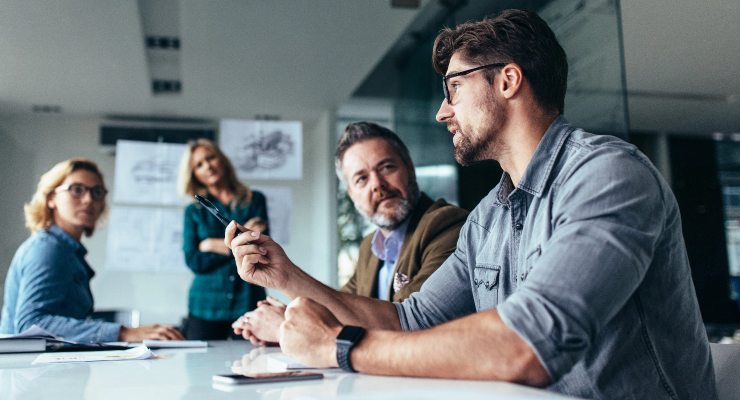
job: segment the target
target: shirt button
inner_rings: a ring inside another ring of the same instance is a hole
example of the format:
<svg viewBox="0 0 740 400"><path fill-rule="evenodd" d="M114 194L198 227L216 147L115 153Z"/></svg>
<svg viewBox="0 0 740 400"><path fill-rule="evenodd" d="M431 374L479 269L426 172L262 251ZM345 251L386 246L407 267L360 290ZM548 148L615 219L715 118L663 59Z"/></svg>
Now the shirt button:
<svg viewBox="0 0 740 400"><path fill-rule="evenodd" d="M232 299L233 297L234 296L230 293L226 295L227 299Z"/></svg>
<svg viewBox="0 0 740 400"><path fill-rule="evenodd" d="M233 275L229 277L230 282L231 281L234 281L235 279L235 275L234 277Z"/></svg>
<svg viewBox="0 0 740 400"><path fill-rule="evenodd" d="M516 230L521 230L523 229L523 225L521 223L517 223L515 226Z"/></svg>

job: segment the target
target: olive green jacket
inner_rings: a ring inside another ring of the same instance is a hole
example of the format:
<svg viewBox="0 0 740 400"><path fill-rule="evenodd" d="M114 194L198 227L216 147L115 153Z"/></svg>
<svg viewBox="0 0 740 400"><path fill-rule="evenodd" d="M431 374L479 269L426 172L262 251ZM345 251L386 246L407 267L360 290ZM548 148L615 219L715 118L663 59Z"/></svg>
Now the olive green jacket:
<svg viewBox="0 0 740 400"><path fill-rule="evenodd" d="M467 211L448 203L442 198L435 202L423 193L411 217L393 276L393 282L390 287L388 299L397 302L403 301L413 293L419 291L425 280L455 251L459 233L468 215ZM378 273L383 264L371 251L373 232L364 238L360 246L357 266L354 275L340 290L368 297L378 298Z"/></svg>

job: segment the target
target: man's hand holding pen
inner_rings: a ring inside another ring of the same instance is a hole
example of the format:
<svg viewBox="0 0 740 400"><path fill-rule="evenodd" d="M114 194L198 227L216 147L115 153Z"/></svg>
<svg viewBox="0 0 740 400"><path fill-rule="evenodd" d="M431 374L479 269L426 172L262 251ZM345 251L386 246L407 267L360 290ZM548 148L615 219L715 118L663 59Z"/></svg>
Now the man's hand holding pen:
<svg viewBox="0 0 740 400"><path fill-rule="evenodd" d="M268 288L272 288L283 291L288 283L288 277L293 271L300 270L289 259L282 248L268 236L256 231L252 231L233 221L226 227L224 243L231 249L236 261L240 277L247 282ZM236 237L235 234L237 229L245 233Z"/></svg>

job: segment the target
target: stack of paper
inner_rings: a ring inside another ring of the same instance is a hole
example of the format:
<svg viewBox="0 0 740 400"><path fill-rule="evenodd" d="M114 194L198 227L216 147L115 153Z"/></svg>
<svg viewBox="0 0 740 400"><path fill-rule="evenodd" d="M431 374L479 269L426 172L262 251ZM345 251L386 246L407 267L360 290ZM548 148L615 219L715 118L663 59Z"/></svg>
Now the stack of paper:
<svg viewBox="0 0 740 400"><path fill-rule="evenodd" d="M60 339L36 325L31 325L33 326L20 334L12 335L3 335L0 339L0 353L33 352L42 352L46 350L47 340L58 340Z"/></svg>

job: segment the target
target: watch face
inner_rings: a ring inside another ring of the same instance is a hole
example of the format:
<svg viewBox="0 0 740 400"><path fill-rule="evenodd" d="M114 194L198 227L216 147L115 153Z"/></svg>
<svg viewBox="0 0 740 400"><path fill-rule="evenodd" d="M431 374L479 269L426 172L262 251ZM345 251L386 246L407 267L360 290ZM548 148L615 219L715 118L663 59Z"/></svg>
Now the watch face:
<svg viewBox="0 0 740 400"><path fill-rule="evenodd" d="M349 343L353 343L360 338L365 331L365 329L360 327L352 326L344 326L342 330L336 339L336 341L340 341Z"/></svg>

